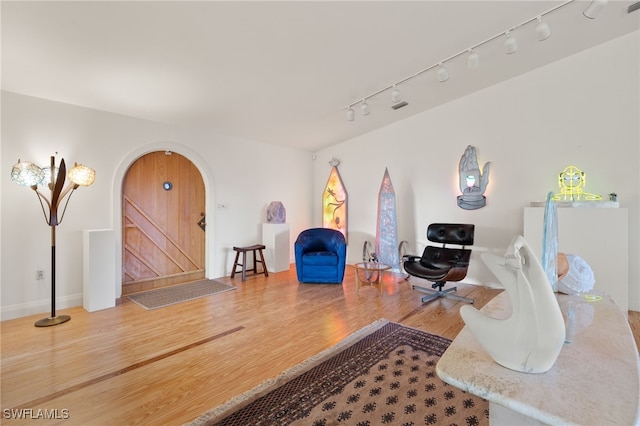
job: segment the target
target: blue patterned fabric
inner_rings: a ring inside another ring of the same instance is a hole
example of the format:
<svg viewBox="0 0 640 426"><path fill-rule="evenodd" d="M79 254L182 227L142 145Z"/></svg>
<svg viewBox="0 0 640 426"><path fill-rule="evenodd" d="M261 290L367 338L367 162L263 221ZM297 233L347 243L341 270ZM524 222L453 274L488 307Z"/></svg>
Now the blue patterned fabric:
<svg viewBox="0 0 640 426"><path fill-rule="evenodd" d="M298 237L294 245L296 268L297 275L299 283L332 283L341 284L344 277L346 258L346 242L342 233L336 230L325 228L312 228L301 232Z"/></svg>
<svg viewBox="0 0 640 426"><path fill-rule="evenodd" d="M542 258L541 263L551 287L554 292L558 292L557 266L558 246L558 228L557 207L552 198L554 193L549 192L546 199L544 215L543 238Z"/></svg>

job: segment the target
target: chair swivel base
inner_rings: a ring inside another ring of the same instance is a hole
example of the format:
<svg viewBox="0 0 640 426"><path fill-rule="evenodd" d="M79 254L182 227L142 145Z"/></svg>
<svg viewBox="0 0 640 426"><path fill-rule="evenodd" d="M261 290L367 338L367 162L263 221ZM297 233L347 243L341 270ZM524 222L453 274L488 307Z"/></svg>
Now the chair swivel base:
<svg viewBox="0 0 640 426"><path fill-rule="evenodd" d="M441 297L451 299L468 303L473 304L475 300L468 298L455 294L451 294L457 290L457 287L454 287L444 290L440 286L440 290L434 290L421 287L416 287L414 284L413 289L417 290L421 292L427 293L427 295L421 298L422 303L426 303Z"/></svg>

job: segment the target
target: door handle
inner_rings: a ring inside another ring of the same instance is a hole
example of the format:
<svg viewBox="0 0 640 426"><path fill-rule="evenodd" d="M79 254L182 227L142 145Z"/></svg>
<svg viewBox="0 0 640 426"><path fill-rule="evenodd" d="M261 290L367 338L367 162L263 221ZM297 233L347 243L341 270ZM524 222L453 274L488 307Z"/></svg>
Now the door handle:
<svg viewBox="0 0 640 426"><path fill-rule="evenodd" d="M201 218L197 223L198 226L204 231L205 231L206 223L206 216L204 212L202 213L201 214Z"/></svg>

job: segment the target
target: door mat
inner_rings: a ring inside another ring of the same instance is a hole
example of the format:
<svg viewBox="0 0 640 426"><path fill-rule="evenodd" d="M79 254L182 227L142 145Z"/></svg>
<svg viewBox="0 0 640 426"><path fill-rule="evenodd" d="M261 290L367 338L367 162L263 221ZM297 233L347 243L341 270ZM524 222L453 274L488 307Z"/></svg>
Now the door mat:
<svg viewBox="0 0 640 426"><path fill-rule="evenodd" d="M195 299L227 291L237 289L234 286L214 280L204 280L191 283L172 286L143 292L129 295L128 298L145 309L149 310L163 307L186 301Z"/></svg>

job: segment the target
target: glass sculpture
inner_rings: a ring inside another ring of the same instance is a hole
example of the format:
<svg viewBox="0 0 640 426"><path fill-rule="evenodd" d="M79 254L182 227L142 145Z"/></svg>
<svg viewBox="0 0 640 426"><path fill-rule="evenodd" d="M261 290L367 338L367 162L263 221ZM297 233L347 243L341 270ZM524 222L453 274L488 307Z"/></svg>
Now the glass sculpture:
<svg viewBox="0 0 640 426"><path fill-rule="evenodd" d="M542 267L554 293L558 291L557 261L558 249L558 227L557 208L556 204L552 199L553 194L549 191L546 201L544 215L543 236L542 259Z"/></svg>
<svg viewBox="0 0 640 426"><path fill-rule="evenodd" d="M378 261L392 267L392 270L398 272L400 267L398 247L397 219L396 208L396 197L394 188L389 175L388 168L385 171L379 192L378 203L378 211L376 233L376 252Z"/></svg>
<svg viewBox="0 0 640 426"><path fill-rule="evenodd" d="M328 228L335 229L343 233L347 240L347 192L337 168L337 164L333 165L324 191L322 201L323 205L322 222L323 227Z"/></svg>

